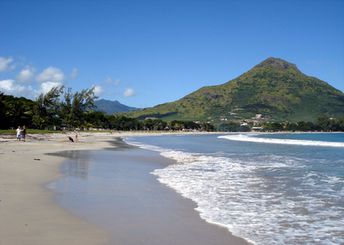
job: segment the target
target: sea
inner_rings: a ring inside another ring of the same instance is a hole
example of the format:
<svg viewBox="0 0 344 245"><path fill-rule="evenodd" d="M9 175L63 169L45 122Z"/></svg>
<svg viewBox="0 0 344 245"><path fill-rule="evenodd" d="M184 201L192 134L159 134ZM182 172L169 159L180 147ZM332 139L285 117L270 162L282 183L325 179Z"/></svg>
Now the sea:
<svg viewBox="0 0 344 245"><path fill-rule="evenodd" d="M244 238L254 244L264 245L269 244L344 244L344 133L300 133L252 134L243 134L177 135L169 136L129 137L125 139L127 143L158 152L164 157L175 160L175 164L151 172L162 183L171 188L186 198L193 200L197 205L196 209L202 218L208 222L225 227L234 235Z"/></svg>

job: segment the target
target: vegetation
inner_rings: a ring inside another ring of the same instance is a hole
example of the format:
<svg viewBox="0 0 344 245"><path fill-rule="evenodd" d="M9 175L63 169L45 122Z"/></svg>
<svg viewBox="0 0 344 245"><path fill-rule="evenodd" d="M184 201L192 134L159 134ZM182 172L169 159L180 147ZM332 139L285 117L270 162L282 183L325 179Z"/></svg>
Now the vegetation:
<svg viewBox="0 0 344 245"><path fill-rule="evenodd" d="M240 123L232 121L233 122L223 123L219 124L218 129L219 131L232 132L246 132L251 131L251 127L247 125L241 125Z"/></svg>
<svg viewBox="0 0 344 245"><path fill-rule="evenodd" d="M328 132L337 131L344 131L344 117L337 119L333 118L329 118L325 116L323 116L318 118L317 122L313 123L314 122L306 122L302 121L295 123L285 122L287 123L280 123L276 122L268 123L264 123L262 126L263 131L324 131Z"/></svg>
<svg viewBox="0 0 344 245"><path fill-rule="evenodd" d="M54 130L45 130L33 129L29 128L31 129L27 129L27 134L47 134L56 133L56 131ZM0 129L0 135L5 135L14 134L16 133L16 129Z"/></svg>
<svg viewBox="0 0 344 245"><path fill-rule="evenodd" d="M344 132L344 117L336 119L337 118L329 118L325 116L320 116L316 122L308 122L304 121L294 122L264 122L258 125L254 125L251 123L243 123L232 121L227 122L219 124L217 128L219 131L240 132L245 132L253 130L255 131L270 132L286 131L291 132L301 131L306 132L329 132L340 131Z"/></svg>
<svg viewBox="0 0 344 245"><path fill-rule="evenodd" d="M94 106L95 97L93 89L85 89L81 91L72 93L71 89L64 90L64 87L56 87L51 89L48 93L39 95L35 102L22 97L18 98L0 93L0 129L4 129L0 133L13 133L13 129L20 125L24 125L30 129L27 133L47 133L57 129L92 129L127 130L192 130L213 131L215 127L208 123L196 123L192 121L171 121L167 122L160 119L150 118L141 120L120 115L108 115L103 112L95 111ZM38 131L31 130L36 128ZM12 128L12 130L7 129Z"/></svg>
<svg viewBox="0 0 344 245"><path fill-rule="evenodd" d="M26 125L30 127L32 126L33 108L36 103L23 97L17 98L13 96L5 95L0 92L0 128L7 129L12 127L16 127L19 125Z"/></svg>
<svg viewBox="0 0 344 245"><path fill-rule="evenodd" d="M178 120L165 121L161 119L152 117L143 119L137 118L131 118L120 114L116 115L108 115L102 112L93 110L94 100L95 97L92 89L88 89L73 93L70 89L66 90L60 87L54 88L46 94L41 94L34 102L23 97L18 98L0 93L0 129L0 134L12 134L14 129L19 125L25 125L29 128L28 133L48 133L57 132L52 129L76 129L74 128L87 129L130 130L146 130L153 131L157 130L180 131L178 130L220 131L241 132L250 131L257 128L262 131L344 131L344 117L336 118L330 118L326 116L319 117L316 122L308 122L304 121L294 122L264 122L254 127L253 122L243 123L239 121L232 121L222 122L216 125L216 127L209 123Z"/></svg>
<svg viewBox="0 0 344 245"><path fill-rule="evenodd" d="M144 118L152 116L167 120L193 120L208 121L219 124L222 118L233 121L252 118L257 114L262 114L267 121L289 121L293 122L306 121L314 122L322 115L327 115L327 117L340 117L344 115L344 93L332 87L325 82L313 77L307 76L298 70L295 65L279 59L273 58L269 58L237 78L222 85L214 86L204 87L192 93L177 101L159 105L154 107L128 113L127 116Z"/></svg>

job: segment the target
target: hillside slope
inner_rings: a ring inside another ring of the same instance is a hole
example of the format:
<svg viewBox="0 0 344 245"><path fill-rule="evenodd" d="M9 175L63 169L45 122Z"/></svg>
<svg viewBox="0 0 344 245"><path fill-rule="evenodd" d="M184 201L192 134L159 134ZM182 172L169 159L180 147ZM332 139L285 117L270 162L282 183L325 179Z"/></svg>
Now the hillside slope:
<svg viewBox="0 0 344 245"><path fill-rule="evenodd" d="M95 106L96 106L95 110L104 112L108 114L111 114L119 112L126 112L136 110L139 108L130 107L120 103L120 102L116 100L116 101L107 100L103 99L100 99L95 101Z"/></svg>
<svg viewBox="0 0 344 245"><path fill-rule="evenodd" d="M344 116L344 94L327 83L316 78L303 74L295 65L281 59L275 58L269 58L237 78L221 85L204 87L188 95L177 101L163 104L153 107L129 113L130 116L142 118L152 116L169 120L175 119L212 121L217 122L224 118L237 120L254 117L257 114L261 114L266 118L270 120L277 121L287 120L292 121L315 121L320 115L337 116Z"/></svg>

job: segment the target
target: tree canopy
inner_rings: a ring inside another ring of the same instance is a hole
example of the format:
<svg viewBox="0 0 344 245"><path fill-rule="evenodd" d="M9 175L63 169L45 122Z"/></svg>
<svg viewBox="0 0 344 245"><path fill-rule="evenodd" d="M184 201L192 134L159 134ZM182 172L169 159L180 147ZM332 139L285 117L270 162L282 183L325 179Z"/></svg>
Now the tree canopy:
<svg viewBox="0 0 344 245"><path fill-rule="evenodd" d="M94 93L94 88L86 89L74 92L69 88L59 87L54 87L48 93L39 95L35 101L29 100L22 97L18 98L0 93L0 128L5 129L17 127L19 125L25 125L28 127L40 129L73 129L78 128L83 129L96 128L118 130L194 130L213 131L214 127L208 123L197 123L190 121L175 121L167 122L160 119L152 118L144 119L140 120L136 118L132 118L121 115L106 115L105 113L94 110L95 100L97 98Z"/></svg>

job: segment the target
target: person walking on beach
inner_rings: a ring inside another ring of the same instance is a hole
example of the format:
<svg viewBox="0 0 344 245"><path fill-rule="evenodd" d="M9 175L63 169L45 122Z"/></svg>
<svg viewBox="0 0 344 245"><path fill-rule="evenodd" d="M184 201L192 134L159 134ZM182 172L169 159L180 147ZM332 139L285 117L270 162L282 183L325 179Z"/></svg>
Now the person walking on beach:
<svg viewBox="0 0 344 245"><path fill-rule="evenodd" d="M16 137L19 142L21 139L21 134L22 130L20 126L18 126L18 128L16 130Z"/></svg>
<svg viewBox="0 0 344 245"><path fill-rule="evenodd" d="M26 136L26 126L24 125L21 131L21 135L24 142L25 142Z"/></svg>

